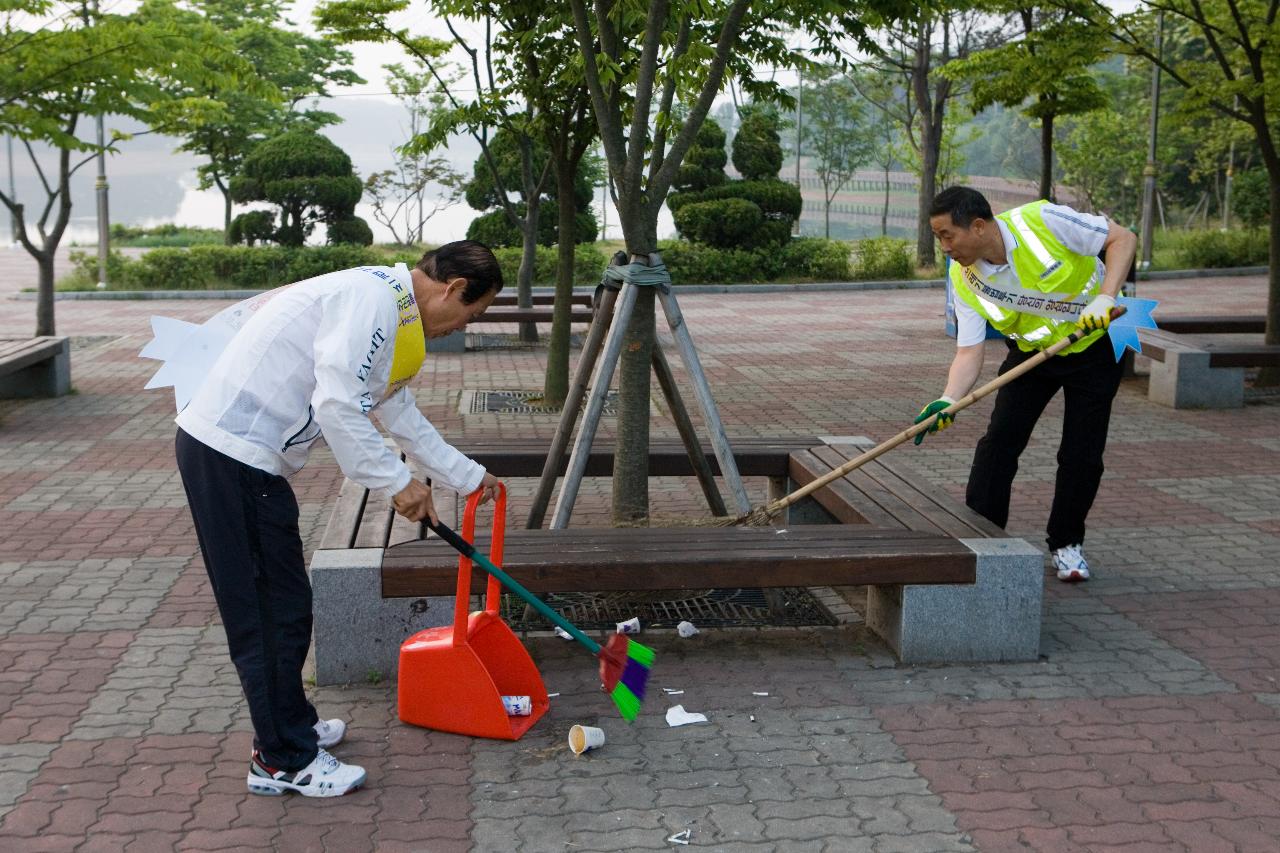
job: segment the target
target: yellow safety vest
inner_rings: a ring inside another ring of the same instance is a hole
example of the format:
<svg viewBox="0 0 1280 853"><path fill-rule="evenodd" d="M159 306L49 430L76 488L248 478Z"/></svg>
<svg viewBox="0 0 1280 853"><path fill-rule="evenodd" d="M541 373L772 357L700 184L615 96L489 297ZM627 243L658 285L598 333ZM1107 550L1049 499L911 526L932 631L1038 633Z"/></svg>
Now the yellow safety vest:
<svg viewBox="0 0 1280 853"><path fill-rule="evenodd" d="M362 268L367 272L384 281L396 295L399 320L394 337L392 362L385 396L389 396L418 374L425 360L426 348L425 336L418 307L413 294L410 273L408 286L402 284L396 276L391 276L378 269Z"/></svg>
<svg viewBox="0 0 1280 853"><path fill-rule="evenodd" d="M950 265L950 278L955 294L1026 352L1041 351L1078 330L1079 311L1099 292L1102 281L1096 257L1077 254L1062 244L1044 223L1042 209L1048 202L1041 200L1015 208L997 216L1010 230L1018 243L1009 255L1019 287L1013 288L992 285L984 280L974 266ZM1106 333L1098 330L1061 352L1065 354L1083 351Z"/></svg>

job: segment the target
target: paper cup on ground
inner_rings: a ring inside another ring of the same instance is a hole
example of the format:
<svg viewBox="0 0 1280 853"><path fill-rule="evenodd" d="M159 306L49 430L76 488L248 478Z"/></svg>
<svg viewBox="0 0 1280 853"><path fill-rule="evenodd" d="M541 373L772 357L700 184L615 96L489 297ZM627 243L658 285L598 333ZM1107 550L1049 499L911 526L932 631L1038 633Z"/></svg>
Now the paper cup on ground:
<svg viewBox="0 0 1280 853"><path fill-rule="evenodd" d="M682 638L689 638L699 633L698 629L692 622L686 621L682 621L677 626L678 635Z"/></svg>
<svg viewBox="0 0 1280 853"><path fill-rule="evenodd" d="M576 755L580 755L590 750L595 749L603 745L605 741L605 733L601 728L579 725L574 725L569 732L568 741L570 748Z"/></svg>
<svg viewBox="0 0 1280 853"><path fill-rule="evenodd" d="M616 632L623 634L636 634L640 633L641 629L640 621L638 617L634 617L623 622L616 623Z"/></svg>
<svg viewBox="0 0 1280 853"><path fill-rule="evenodd" d="M532 712L531 696L523 695L505 696L504 694L501 698L507 714L511 716L531 716Z"/></svg>

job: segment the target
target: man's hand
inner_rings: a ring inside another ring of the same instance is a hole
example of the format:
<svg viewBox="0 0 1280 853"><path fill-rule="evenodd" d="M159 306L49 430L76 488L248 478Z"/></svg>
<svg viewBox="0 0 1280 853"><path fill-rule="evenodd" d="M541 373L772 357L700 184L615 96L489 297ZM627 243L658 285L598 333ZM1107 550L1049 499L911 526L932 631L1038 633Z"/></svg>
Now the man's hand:
<svg viewBox="0 0 1280 853"><path fill-rule="evenodd" d="M918 424L938 413L938 418L927 430L916 435L913 442L918 446L923 442L924 436L928 433L933 433L947 428L954 422L954 414L942 414L943 410L952 405L955 401L948 397L944 396L925 406L914 420L914 424Z"/></svg>
<svg viewBox="0 0 1280 853"><path fill-rule="evenodd" d="M430 486L412 479L407 486L393 497L393 505L396 512L413 522L419 522L428 518L432 524L438 524L438 517L435 510Z"/></svg>
<svg viewBox="0 0 1280 853"><path fill-rule="evenodd" d="M1082 329L1091 332L1102 330L1106 330L1109 326L1112 310L1116 304L1115 298L1106 294L1099 294L1087 305L1081 315L1079 323Z"/></svg>
<svg viewBox="0 0 1280 853"><path fill-rule="evenodd" d="M496 500L501 481L488 472L486 472L477 491L481 494L480 504L487 503L491 498Z"/></svg>

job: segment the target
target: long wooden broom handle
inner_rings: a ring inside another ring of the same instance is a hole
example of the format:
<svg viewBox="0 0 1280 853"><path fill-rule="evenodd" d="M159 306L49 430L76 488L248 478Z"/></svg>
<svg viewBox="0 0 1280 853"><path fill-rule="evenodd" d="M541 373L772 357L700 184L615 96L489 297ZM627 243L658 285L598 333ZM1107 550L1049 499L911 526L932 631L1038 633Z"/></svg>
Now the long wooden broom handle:
<svg viewBox="0 0 1280 853"><path fill-rule="evenodd" d="M953 403L944 410L913 426L860 455L803 487L769 504L767 509L771 512L785 508L815 491L846 475L933 426L940 414L955 414L1011 382L1092 333L1081 329L1059 341ZM1123 315L1127 309L1121 305L1113 308L1110 315L1111 322Z"/></svg>

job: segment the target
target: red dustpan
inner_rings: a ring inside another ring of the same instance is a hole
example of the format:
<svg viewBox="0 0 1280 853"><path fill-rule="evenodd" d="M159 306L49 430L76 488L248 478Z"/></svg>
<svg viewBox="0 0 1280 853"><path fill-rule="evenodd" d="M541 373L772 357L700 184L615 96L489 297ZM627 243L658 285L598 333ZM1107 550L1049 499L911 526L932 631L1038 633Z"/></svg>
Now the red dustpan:
<svg viewBox="0 0 1280 853"><path fill-rule="evenodd" d="M549 701L541 676L524 646L499 615L501 584L491 576L488 581L485 610L469 614L472 560L460 556L454 625L427 629L414 634L402 644L399 657L398 712L401 721L426 728L481 737L518 740L548 709ZM506 489L501 487L495 506L490 558L496 564L501 565L506 509ZM529 716L509 716L502 696L528 696L533 710ZM463 522L463 536L474 541L478 492L468 499Z"/></svg>

